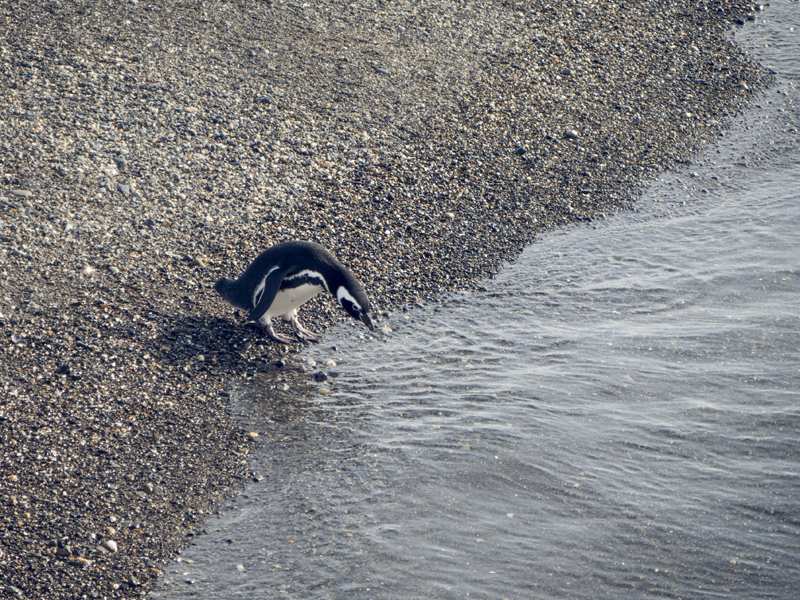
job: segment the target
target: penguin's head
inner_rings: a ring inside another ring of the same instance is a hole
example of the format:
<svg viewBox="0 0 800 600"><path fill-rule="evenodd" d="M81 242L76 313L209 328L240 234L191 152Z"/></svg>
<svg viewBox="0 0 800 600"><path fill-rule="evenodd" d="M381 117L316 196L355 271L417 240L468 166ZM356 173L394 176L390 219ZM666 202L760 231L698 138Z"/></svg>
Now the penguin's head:
<svg viewBox="0 0 800 600"><path fill-rule="evenodd" d="M361 286L357 285L340 285L336 292L336 296L345 311L355 319L361 321L372 331L374 331L374 326L368 314L370 307L366 294Z"/></svg>

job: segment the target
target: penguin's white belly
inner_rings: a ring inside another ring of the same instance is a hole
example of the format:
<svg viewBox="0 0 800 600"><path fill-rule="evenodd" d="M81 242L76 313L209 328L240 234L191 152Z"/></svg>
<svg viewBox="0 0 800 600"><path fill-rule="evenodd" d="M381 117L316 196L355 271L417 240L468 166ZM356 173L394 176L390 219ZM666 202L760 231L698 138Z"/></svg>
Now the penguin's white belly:
<svg viewBox="0 0 800 600"><path fill-rule="evenodd" d="M263 321L276 316L287 316L287 320L292 317L294 312L302 305L324 290L320 285L306 284L296 287L279 290L274 300L262 318Z"/></svg>

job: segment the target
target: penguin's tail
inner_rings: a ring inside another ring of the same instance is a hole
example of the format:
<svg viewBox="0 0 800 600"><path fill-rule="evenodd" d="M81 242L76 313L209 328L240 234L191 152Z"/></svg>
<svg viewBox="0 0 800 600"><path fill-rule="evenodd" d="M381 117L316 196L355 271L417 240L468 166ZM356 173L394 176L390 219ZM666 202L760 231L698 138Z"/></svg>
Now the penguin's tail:
<svg viewBox="0 0 800 600"><path fill-rule="evenodd" d="M226 278L221 278L215 283L214 288L225 300L232 304L233 304L232 299L233 299L232 288L234 281L230 279Z"/></svg>

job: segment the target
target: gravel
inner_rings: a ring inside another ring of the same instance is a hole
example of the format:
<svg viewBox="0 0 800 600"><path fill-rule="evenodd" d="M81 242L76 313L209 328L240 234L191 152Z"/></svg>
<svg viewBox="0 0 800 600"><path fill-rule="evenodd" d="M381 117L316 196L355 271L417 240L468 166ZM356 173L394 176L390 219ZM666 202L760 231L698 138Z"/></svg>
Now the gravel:
<svg viewBox="0 0 800 600"><path fill-rule="evenodd" d="M335 2L126 0L0 0L0 339L0 589L12 598L131 598L144 596L164 564L202 530L206 517L250 477L246 458L255 438L234 424L226 411L229 385L245 376L291 372L310 383L314 369L293 370L301 345L281 346L264 341L212 291L220 276L235 276L263 249L283 240L308 239L325 245L360 276L379 313L479 283L547 229L600 218L633 205L638 186L661 170L684 167L772 78L729 40L728 30L755 13L733 2L582 2L361 1ZM344 316L328 298L318 298L304 312L306 325L321 331Z"/></svg>

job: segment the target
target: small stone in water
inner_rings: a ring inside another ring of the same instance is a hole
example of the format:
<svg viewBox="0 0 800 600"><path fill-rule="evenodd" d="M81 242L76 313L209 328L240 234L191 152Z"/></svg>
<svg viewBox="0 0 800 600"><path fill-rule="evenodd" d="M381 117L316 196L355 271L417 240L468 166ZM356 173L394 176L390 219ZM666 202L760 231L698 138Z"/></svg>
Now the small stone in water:
<svg viewBox="0 0 800 600"><path fill-rule="evenodd" d="M244 572L245 570L245 569L244 565L240 564L239 563L236 567L236 569L240 572Z"/></svg>
<svg viewBox="0 0 800 600"><path fill-rule="evenodd" d="M579 132L573 129L569 129L564 132L564 137L568 139L577 139L579 136Z"/></svg>
<svg viewBox="0 0 800 600"><path fill-rule="evenodd" d="M328 378L328 374L323 371L317 371L319 372L315 373L314 378L316 382L323 382L327 380Z"/></svg>
<svg viewBox="0 0 800 600"><path fill-rule="evenodd" d="M248 435L249 441L257 441L257 440L259 437L259 433L254 431L253 432L249 432Z"/></svg>

